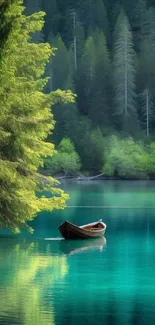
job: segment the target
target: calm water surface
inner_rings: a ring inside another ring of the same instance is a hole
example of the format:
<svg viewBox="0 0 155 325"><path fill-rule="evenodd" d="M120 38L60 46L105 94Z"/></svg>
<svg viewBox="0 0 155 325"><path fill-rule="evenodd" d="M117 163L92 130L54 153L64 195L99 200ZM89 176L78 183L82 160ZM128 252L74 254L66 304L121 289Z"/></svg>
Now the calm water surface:
<svg viewBox="0 0 155 325"><path fill-rule="evenodd" d="M0 236L0 325L82 325L86 324L95 325L146 325L155 325L155 185L155 181L145 182L104 181L92 182L70 182L60 185L71 194L67 210L40 214L33 224L35 235L21 235L16 237L8 235ZM67 241L61 240L57 227L62 222L67 219L80 225L101 218L107 225L107 231L105 237L97 240L75 241Z"/></svg>

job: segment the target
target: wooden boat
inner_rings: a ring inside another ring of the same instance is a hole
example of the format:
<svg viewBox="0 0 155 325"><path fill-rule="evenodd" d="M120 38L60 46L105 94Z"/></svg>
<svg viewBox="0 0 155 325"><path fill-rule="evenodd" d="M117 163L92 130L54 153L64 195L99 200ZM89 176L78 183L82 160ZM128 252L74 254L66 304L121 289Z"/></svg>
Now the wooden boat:
<svg viewBox="0 0 155 325"><path fill-rule="evenodd" d="M93 238L102 237L105 233L106 228L106 224L101 221L103 220L99 220L99 221L85 225L81 226L78 226L69 222L70 221L66 221L59 226L58 228L60 232L65 239L82 239Z"/></svg>

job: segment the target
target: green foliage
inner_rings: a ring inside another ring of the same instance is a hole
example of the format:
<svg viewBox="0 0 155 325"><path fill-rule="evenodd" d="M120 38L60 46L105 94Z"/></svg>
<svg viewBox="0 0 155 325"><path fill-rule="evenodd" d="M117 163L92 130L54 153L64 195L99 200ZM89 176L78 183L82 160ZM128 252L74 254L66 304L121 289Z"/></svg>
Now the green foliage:
<svg viewBox="0 0 155 325"><path fill-rule="evenodd" d="M64 137L69 137L74 143L82 162L82 169L88 170L95 173L101 169L103 165L105 145L105 137L109 137L113 134L127 137L132 136L137 139L146 141L145 132L148 136L147 141L154 140L155 130L155 41L154 33L155 29L155 4L153 0L82 0L75 1L70 0L25 0L27 14L41 10L46 10L45 25L43 31L43 35L35 33L32 40L48 40L50 44L56 48L54 57L50 60L45 73L50 79L46 87L47 92L58 88L66 90L70 89L77 94L76 101L73 105L58 103L51 108L56 122L54 134L48 137L49 141L54 141L57 146ZM101 131L101 152L97 149L99 145L92 140L92 135L98 127Z"/></svg>
<svg viewBox="0 0 155 325"><path fill-rule="evenodd" d="M63 153L72 154L75 150L75 148L73 144L69 138L63 138L60 144L59 145L58 150L59 148L60 154L61 152Z"/></svg>
<svg viewBox="0 0 155 325"><path fill-rule="evenodd" d="M45 162L45 168L50 169L51 173L54 174L61 173L69 174L73 174L77 173L80 169L81 168L81 164L80 159L77 153L73 144L69 138L63 138L61 142L58 147L58 151L49 159L48 158Z"/></svg>
<svg viewBox="0 0 155 325"><path fill-rule="evenodd" d="M104 1L100 0L97 0L95 6L95 11L94 13L96 22L96 27L100 29L104 34L106 38L107 43L109 43L110 37L110 32L109 23L107 15L107 11L105 5L104 6Z"/></svg>
<svg viewBox="0 0 155 325"><path fill-rule="evenodd" d="M8 37L9 34L12 28L12 20L10 16L6 16L5 13L9 8L10 5L16 1L14 0L8 0L7 2L2 0L0 0L0 48L2 49L3 46Z"/></svg>
<svg viewBox="0 0 155 325"><path fill-rule="evenodd" d="M144 31L145 27L144 26L146 17L147 9L147 0L131 0L129 1L123 0L121 1L124 7L126 13L128 17L133 31L133 36L134 46L139 52L140 44L140 43L143 38Z"/></svg>
<svg viewBox="0 0 155 325"><path fill-rule="evenodd" d="M145 128L147 136L149 136L152 130L152 125L154 121L154 102L153 97L154 99L155 81L155 71L151 68L154 66L155 62L154 56L155 44L155 40L150 37L146 37L141 43L141 51L139 56L138 65L138 76L137 80L139 91L139 97L138 95L139 103L141 110L140 118L142 125L142 127Z"/></svg>
<svg viewBox="0 0 155 325"><path fill-rule="evenodd" d="M48 94L44 94L43 89L47 82L47 78L43 78L46 66L53 51L47 43L34 44L31 37L33 32L40 31L43 25L43 21L44 13L40 12L27 17L23 13L22 0L17 0L6 7L4 14L6 18L12 20L12 27L6 38L1 54L0 67L0 135L0 181L1 185L0 200L0 227L6 227L17 233L23 227L30 229L27 224L40 210L50 210L64 208L65 202L68 197L64 192L57 187L58 183L52 178L45 178L38 173L38 169L43 166L43 158L49 156L54 153L54 144L44 141L53 129L54 125L53 116L51 112L51 105L64 101L64 102L73 101L73 97L71 92L63 92L59 90ZM51 191L51 198L47 198L41 194L46 190ZM40 192L39 198L36 196L36 192Z"/></svg>
<svg viewBox="0 0 155 325"><path fill-rule="evenodd" d="M42 0L43 9L47 14L46 13L46 18L44 28L44 35L45 33L47 40L52 29L53 34L56 35L58 34L58 30L60 21L61 19L61 15L58 9L57 1L55 0L50 1L48 0L44 0L43 2ZM33 2L32 0L31 2Z"/></svg>
<svg viewBox="0 0 155 325"><path fill-rule="evenodd" d="M94 75L93 82L93 87L91 97L91 105L89 115L91 119L96 125L105 127L110 125L112 122L112 92L112 69L109 51L107 47L106 40L104 33L100 31L97 35L95 40L96 46L96 62Z"/></svg>
<svg viewBox="0 0 155 325"><path fill-rule="evenodd" d="M105 158L105 162L104 166L103 171L105 175L112 176L117 175L124 178L140 178L145 176L146 177L148 170L147 172L148 155L142 143L136 143L133 139L133 138L120 139L116 136L112 136L109 140L107 144L107 148Z"/></svg>
<svg viewBox="0 0 155 325"><path fill-rule="evenodd" d="M78 124L75 128L74 136L74 140L78 153L80 153L80 156L82 164L82 170L87 171L91 172L89 173L94 173L100 171L102 168L103 164L104 144L104 140L101 132L99 128L93 129L92 126L91 121L87 118L81 118Z"/></svg>
<svg viewBox="0 0 155 325"><path fill-rule="evenodd" d="M78 95L77 101L78 101L80 111L84 114L89 114L92 96L93 88L93 82L95 74L96 60L97 58L96 53L96 49L93 38L91 36L86 40L85 44L82 57L81 56L80 64L76 78L76 91Z"/></svg>
<svg viewBox="0 0 155 325"><path fill-rule="evenodd" d="M55 49L54 55L55 56L51 57L50 62L47 67L46 74L51 77L50 78L48 85L49 92L50 91L58 89L66 89L65 84L68 77L69 71L69 58L70 60L69 54L65 45L62 39L58 34L56 37L51 39L49 36L48 40L49 42Z"/></svg>
<svg viewBox="0 0 155 325"><path fill-rule="evenodd" d="M95 129L89 133L86 133L83 140L81 140L81 143L83 147L82 151L83 153L83 169L94 173L99 172L103 169L102 168L104 160L104 140L101 132L99 128L98 128L96 129Z"/></svg>
<svg viewBox="0 0 155 325"><path fill-rule="evenodd" d="M132 36L128 20L123 11L122 11L119 18L119 22L117 39L115 43L114 60L114 81L116 108L118 114L122 114L126 116L132 114L130 113L135 111L135 69L134 62L135 56L133 47Z"/></svg>
<svg viewBox="0 0 155 325"><path fill-rule="evenodd" d="M109 38L109 21L108 21L106 8L104 4L104 1L100 0L78 0L76 6L79 17L82 22L87 32L88 32L88 29L91 28L93 29L98 28L104 32L108 40Z"/></svg>

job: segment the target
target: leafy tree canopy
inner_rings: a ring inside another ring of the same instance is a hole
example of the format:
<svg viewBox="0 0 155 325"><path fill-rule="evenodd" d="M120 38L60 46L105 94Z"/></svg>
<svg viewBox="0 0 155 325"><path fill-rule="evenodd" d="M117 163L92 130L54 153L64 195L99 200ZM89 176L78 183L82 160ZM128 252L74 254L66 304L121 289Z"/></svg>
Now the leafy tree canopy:
<svg viewBox="0 0 155 325"><path fill-rule="evenodd" d="M23 227L31 230L27 223L41 210L50 210L64 208L65 202L68 197L64 192L57 187L57 183L54 179L50 177L46 179L38 173L38 169L43 165L43 158L51 155L54 151L54 144L44 141L54 128L54 123L53 116L51 112L51 105L64 101L64 102L73 101L73 97L71 92L63 92L59 90L53 93L45 94L43 90L47 82L47 78L42 77L45 71L45 67L53 51L48 43L33 43L31 38L33 33L42 29L44 17L44 13L40 12L26 17L23 12L24 10L21 0L11 1L4 12L4 19L12 21L12 27L8 34L1 52L0 69L0 176L1 189L0 196L0 227L6 227L17 232ZM47 189L51 192L51 197L47 198L41 194ZM36 196L36 192L40 192L40 197Z"/></svg>
<svg viewBox="0 0 155 325"><path fill-rule="evenodd" d="M105 156L105 163L103 169L104 174L110 176L116 175L127 178L137 178L146 177L148 173L147 167L148 159L148 154L144 147L142 143L136 143L133 139L133 138L120 139L116 136L112 136L109 141L107 147L106 155Z"/></svg>
<svg viewBox="0 0 155 325"><path fill-rule="evenodd" d="M74 145L69 138L63 138L58 147L58 151L54 154L52 158L45 160L45 168L50 168L52 174L61 173L70 174L74 174L80 170L81 166L81 165L80 159L75 149Z"/></svg>

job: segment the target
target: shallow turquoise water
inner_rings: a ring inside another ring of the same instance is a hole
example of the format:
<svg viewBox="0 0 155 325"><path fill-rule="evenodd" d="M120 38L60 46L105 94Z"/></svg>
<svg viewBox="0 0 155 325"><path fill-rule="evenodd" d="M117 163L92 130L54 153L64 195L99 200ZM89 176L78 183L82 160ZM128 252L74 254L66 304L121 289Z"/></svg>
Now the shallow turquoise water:
<svg viewBox="0 0 155 325"><path fill-rule="evenodd" d="M52 213L41 213L33 224L36 235L30 236L23 234L16 237L8 235L0 236L0 325L15 325L19 324L26 325L82 325L86 324L95 325L103 324L108 325L153 325L155 321L155 182L97 181L99 182L68 182L61 184L64 189L70 193L71 198L65 211L59 211ZM107 230L104 238L98 240L74 241L66 241L62 240L56 227L66 219L78 224L86 223L101 218L107 225Z"/></svg>

